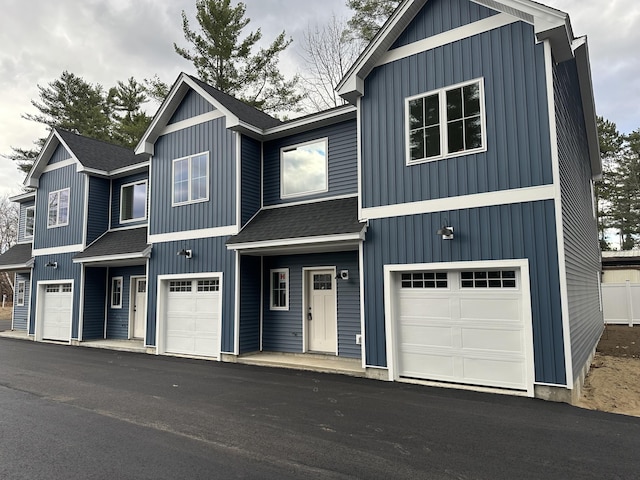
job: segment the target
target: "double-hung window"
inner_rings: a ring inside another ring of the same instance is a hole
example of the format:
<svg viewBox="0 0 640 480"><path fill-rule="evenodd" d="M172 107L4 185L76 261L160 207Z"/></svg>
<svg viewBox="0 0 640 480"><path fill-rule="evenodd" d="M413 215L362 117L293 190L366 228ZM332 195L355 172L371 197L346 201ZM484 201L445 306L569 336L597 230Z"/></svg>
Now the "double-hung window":
<svg viewBox="0 0 640 480"><path fill-rule="evenodd" d="M24 238L32 238L34 234L35 211L35 207L27 207L25 211L25 221Z"/></svg>
<svg viewBox="0 0 640 480"><path fill-rule="evenodd" d="M328 168L327 159L328 139L321 139L302 144L286 147L281 150L281 198L295 197L328 191Z"/></svg>
<svg viewBox="0 0 640 480"><path fill-rule="evenodd" d="M289 269L277 269L270 271L271 275L271 282L270 289L271 293L270 297L270 310L288 310L289 308L288 300L289 294Z"/></svg>
<svg viewBox="0 0 640 480"><path fill-rule="evenodd" d="M24 306L25 302L25 291L26 285L25 281L20 281L17 283L16 296L16 305L19 306Z"/></svg>
<svg viewBox="0 0 640 480"><path fill-rule="evenodd" d="M139 220L144 220L146 217L147 195L147 181L142 181L140 182L123 185L121 189L120 223L124 223Z"/></svg>
<svg viewBox="0 0 640 480"><path fill-rule="evenodd" d="M175 206L199 202L207 201L209 197L209 152L173 160L173 199L172 204Z"/></svg>
<svg viewBox="0 0 640 480"><path fill-rule="evenodd" d="M122 308L122 297L123 281L123 277L112 277L111 300L111 308Z"/></svg>
<svg viewBox="0 0 640 480"><path fill-rule="evenodd" d="M48 228L58 227L68 225L69 221L69 212L70 190L69 188L66 189L50 192L48 198Z"/></svg>
<svg viewBox="0 0 640 480"><path fill-rule="evenodd" d="M483 79L477 79L472 81L419 95L406 99L407 165L484 151L486 150L485 113Z"/></svg>

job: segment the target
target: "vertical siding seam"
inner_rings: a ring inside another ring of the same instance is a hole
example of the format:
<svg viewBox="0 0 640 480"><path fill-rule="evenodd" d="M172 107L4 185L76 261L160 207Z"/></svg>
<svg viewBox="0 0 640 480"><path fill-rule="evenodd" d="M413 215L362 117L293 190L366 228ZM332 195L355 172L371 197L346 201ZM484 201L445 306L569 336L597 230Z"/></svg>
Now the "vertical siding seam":
<svg viewBox="0 0 640 480"><path fill-rule="evenodd" d="M562 208L562 199L558 144L555 103L553 63L550 40L544 40L545 52L545 65L547 84L550 140L553 172L553 182L555 193L554 201L556 221L556 234L558 254L558 267L560 286L561 317L563 334L565 373L565 381L568 389L573 389L573 364L571 356L567 279Z"/></svg>

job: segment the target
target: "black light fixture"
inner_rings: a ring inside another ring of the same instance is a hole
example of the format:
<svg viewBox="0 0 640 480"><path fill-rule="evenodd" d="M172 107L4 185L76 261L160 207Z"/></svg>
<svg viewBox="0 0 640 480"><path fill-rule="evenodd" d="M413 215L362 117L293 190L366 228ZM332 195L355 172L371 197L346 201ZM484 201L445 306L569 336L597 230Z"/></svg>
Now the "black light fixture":
<svg viewBox="0 0 640 480"><path fill-rule="evenodd" d="M452 240L454 237L454 229L453 227L448 225L449 221L448 219L445 219L444 223L441 228L437 230L436 234L442 236L443 241L444 240Z"/></svg>
<svg viewBox="0 0 640 480"><path fill-rule="evenodd" d="M51 267L55 269L57 269L58 266L57 261L49 261L46 265L45 263L45 267Z"/></svg>
<svg viewBox="0 0 640 480"><path fill-rule="evenodd" d="M192 257L192 251L193 250L184 248L177 252L177 256L183 256L187 259L191 259Z"/></svg>

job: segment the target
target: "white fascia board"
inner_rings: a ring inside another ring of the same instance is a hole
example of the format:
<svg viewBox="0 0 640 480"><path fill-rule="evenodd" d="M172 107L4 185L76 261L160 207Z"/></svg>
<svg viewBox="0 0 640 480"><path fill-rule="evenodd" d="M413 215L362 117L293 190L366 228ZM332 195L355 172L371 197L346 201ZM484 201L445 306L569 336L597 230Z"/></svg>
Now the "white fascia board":
<svg viewBox="0 0 640 480"><path fill-rule="evenodd" d="M93 257L82 258L78 259L72 259L73 263L83 264L96 263L113 262L117 261L126 260L145 259L150 257L152 247L150 246L141 252L132 253L128 254L112 255Z"/></svg>
<svg viewBox="0 0 640 480"><path fill-rule="evenodd" d="M328 243L349 242L359 242L364 240L366 231L366 226L361 232L355 233L321 236L298 238L293 238L244 243L232 244L227 244L228 250L254 250L270 248L298 246L315 244L319 245Z"/></svg>
<svg viewBox="0 0 640 480"><path fill-rule="evenodd" d="M0 271L5 272L14 271L27 270L33 267L33 260L32 258L29 262L22 264L4 265L0 266Z"/></svg>
<svg viewBox="0 0 640 480"><path fill-rule="evenodd" d="M75 245L70 245L58 247L35 249L32 250L32 256L40 256L61 254L82 252L84 249L84 244L77 244Z"/></svg>
<svg viewBox="0 0 640 480"><path fill-rule="evenodd" d="M21 202L31 200L35 200L35 191L32 191L23 193L13 196L9 197L8 200L12 202Z"/></svg>
<svg viewBox="0 0 640 480"><path fill-rule="evenodd" d="M284 124L264 130L263 134L266 140L273 139L289 135L311 128L315 128L340 122L346 120L356 118L356 107L352 105L343 105L341 107L296 119L290 121Z"/></svg>
<svg viewBox="0 0 640 480"><path fill-rule="evenodd" d="M33 188L38 188L39 184L39 178L46 168L48 162L58 146L62 144L67 151L71 156L71 159L79 164L80 163L70 148L65 143L55 130L56 129L52 129L50 134L45 143L40 153L36 159L30 171L23 182L25 186Z"/></svg>

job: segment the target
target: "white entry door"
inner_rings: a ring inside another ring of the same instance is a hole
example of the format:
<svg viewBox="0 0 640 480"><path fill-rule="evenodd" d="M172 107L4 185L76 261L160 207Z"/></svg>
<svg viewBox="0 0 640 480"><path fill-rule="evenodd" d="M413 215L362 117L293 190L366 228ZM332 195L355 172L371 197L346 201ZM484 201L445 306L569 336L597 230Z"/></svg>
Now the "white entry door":
<svg viewBox="0 0 640 480"><path fill-rule="evenodd" d="M306 289L308 293L307 312L308 350L313 352L332 353L337 353L336 287L333 270L313 270L308 272Z"/></svg>
<svg viewBox="0 0 640 480"><path fill-rule="evenodd" d="M71 330L72 292L72 286L70 282L63 284L50 284L44 286L44 304L42 310L43 317L42 324L42 339L46 340L65 341L69 341Z"/></svg>
<svg viewBox="0 0 640 480"><path fill-rule="evenodd" d="M145 339L146 302L146 296L147 282L146 278L135 278L134 293L134 302L133 325L133 338Z"/></svg>

